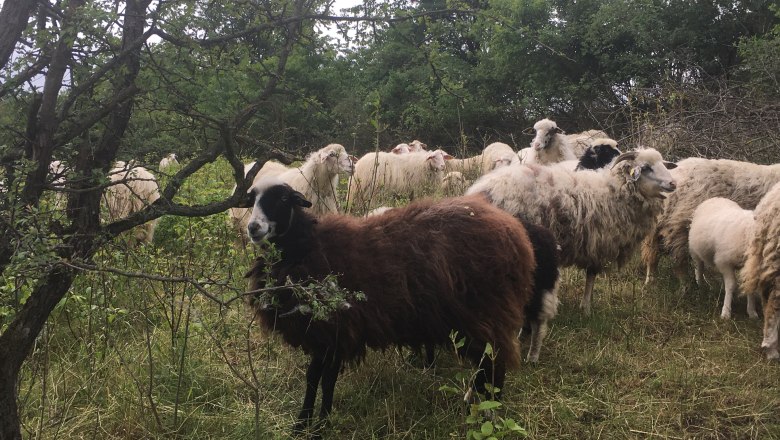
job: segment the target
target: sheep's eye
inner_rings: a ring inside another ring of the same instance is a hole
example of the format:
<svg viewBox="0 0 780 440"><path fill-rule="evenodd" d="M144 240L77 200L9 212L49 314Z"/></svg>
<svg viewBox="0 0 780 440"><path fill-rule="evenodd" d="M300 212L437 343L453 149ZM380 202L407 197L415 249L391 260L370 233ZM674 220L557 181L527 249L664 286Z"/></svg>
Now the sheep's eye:
<svg viewBox="0 0 780 440"><path fill-rule="evenodd" d="M648 164L644 164L646 165L643 165L641 169L642 169L643 173L645 171L649 171L653 168Z"/></svg>

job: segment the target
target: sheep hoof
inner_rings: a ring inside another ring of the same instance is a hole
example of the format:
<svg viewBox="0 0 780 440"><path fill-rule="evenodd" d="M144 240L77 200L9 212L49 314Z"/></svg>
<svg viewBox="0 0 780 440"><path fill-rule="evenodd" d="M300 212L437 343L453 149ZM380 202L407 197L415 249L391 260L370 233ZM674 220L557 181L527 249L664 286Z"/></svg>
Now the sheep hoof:
<svg viewBox="0 0 780 440"><path fill-rule="evenodd" d="M725 313L721 313L720 318L724 320L729 320L731 317L730 313L727 313L723 312Z"/></svg>

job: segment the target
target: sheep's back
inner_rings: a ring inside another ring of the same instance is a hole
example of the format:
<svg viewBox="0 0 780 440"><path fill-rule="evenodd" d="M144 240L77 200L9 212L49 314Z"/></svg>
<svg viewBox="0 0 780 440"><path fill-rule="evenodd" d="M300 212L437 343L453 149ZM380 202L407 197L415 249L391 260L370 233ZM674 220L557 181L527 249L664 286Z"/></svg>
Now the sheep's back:
<svg viewBox="0 0 780 440"><path fill-rule="evenodd" d="M421 347L428 343L447 344L451 331L492 343L502 354L509 366L516 366L520 359L516 336L523 323L523 309L531 295L535 265L532 247L523 226L509 215L491 206L480 195L443 200L439 202L422 201L389 211L380 216L364 218L326 215L316 225L316 246L306 259L288 272L293 280L310 278L321 279L331 273L337 274L339 286L348 290L364 292L366 300L353 302L351 308L336 312L332 320L315 322L296 328L280 328L282 319L275 323L287 342L311 351L323 346L338 346L346 359L361 359L366 347L385 348L394 345ZM335 338L323 344L322 338Z"/></svg>
<svg viewBox="0 0 780 440"><path fill-rule="evenodd" d="M732 200L744 209L754 209L760 200L776 182L780 181L780 164L768 166L730 160L712 160L693 158L679 162L681 171L676 170L677 189L669 195L655 230L655 234L664 248L676 262L686 261L688 254L688 234L693 213L700 203L712 197L722 197Z"/></svg>
<svg viewBox="0 0 780 440"><path fill-rule="evenodd" d="M589 170L575 171L557 167L546 167L538 165L524 165L499 169L481 179L470 188L466 193L485 192L495 205L530 222L547 226L552 231L561 247L561 265L566 266L574 265L584 268L601 268L607 261L616 261L620 266L629 258L644 236L651 230L655 216L661 207L661 202L644 200L637 194L622 187L610 173Z"/></svg>
<svg viewBox="0 0 780 440"><path fill-rule="evenodd" d="M752 236L754 223L752 211L742 209L738 204L728 199L718 197L706 200L697 207L693 215L689 235L689 245L691 253L711 265L725 263L735 267L741 266L743 262L748 243Z"/></svg>

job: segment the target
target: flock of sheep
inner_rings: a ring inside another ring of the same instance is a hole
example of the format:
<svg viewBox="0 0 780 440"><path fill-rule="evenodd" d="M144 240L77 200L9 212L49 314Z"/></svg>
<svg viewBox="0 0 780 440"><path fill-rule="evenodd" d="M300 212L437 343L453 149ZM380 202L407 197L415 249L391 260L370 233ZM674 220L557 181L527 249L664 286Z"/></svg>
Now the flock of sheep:
<svg viewBox="0 0 780 440"><path fill-rule="evenodd" d="M250 301L265 328L279 332L288 344L302 348L312 356L298 428L304 428L313 415L317 386L322 381L321 418L329 413L336 379L343 363L361 360L367 348L383 348L394 345L425 349L431 363L434 346L448 343L453 328L468 339L462 353L481 367L475 388L484 392L486 381L501 388L505 369L519 364L517 333L525 326L532 333L528 360L537 361L548 321L556 315L558 267L577 266L587 273L581 307L588 314L596 275L611 263L623 265L640 246L647 271L646 283L652 282L660 254L668 254L684 287L688 282L687 262L693 259L697 283L706 265L717 269L724 279L725 295L721 318L729 318L738 282L735 271L741 268L742 291L748 296L748 316L758 318L755 297L763 303L764 327L763 347L768 359L779 359L780 292L780 164L767 166L728 160L689 158L676 163L665 162L659 152L651 148L622 152L604 131L594 130L566 136L553 120L545 119L534 124L536 135L530 147L516 152L508 145L496 141L474 157L456 158L441 149L430 150L420 141L399 144L389 152L377 151L356 159L340 144L331 144L313 153L296 169L269 160L258 172L250 192L253 208L232 208L228 219L243 240L274 243L281 251L281 262L267 262L261 256L249 274L253 291L271 283L318 280L335 273L341 288L363 292L367 300L343 305L330 320L313 322L310 311L290 289L274 290L273 300L259 296ZM124 217L159 198L154 176L143 167L119 162L109 176L116 184L106 191L107 207L113 218ZM155 223L149 223L133 234L138 241L152 241ZM488 363L482 353L489 342L498 354ZM340 175L350 176L348 187L339 189ZM408 199L414 201L402 207L381 206ZM173 155L162 160L160 170L177 160ZM435 200L430 195L455 196Z"/></svg>

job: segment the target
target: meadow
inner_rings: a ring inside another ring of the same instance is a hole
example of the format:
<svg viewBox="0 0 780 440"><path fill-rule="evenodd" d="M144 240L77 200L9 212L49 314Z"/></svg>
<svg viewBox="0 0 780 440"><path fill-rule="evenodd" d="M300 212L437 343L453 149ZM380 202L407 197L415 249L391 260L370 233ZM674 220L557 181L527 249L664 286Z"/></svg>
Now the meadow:
<svg viewBox="0 0 780 440"><path fill-rule="evenodd" d="M577 307L584 281L582 272L571 268L562 272L559 316L553 320L538 365L525 364L508 375L501 407L476 414L462 400L473 367L455 358L452 349L439 348L435 367L427 370L410 351L372 352L362 365L344 370L337 383L333 414L321 433L323 438L373 439L499 438L503 433L481 433L486 419L512 419L533 439L637 438L700 439L780 439L780 365L766 362L760 350L761 321L747 319L744 297L735 301L732 321L719 319L722 288L716 275L708 275L709 283L683 292L664 261L655 283L645 287L637 257L624 268L615 268L597 278L592 316L586 317ZM95 256L93 269L85 270L52 315L23 369L18 398L26 438L81 438L108 439L159 438L288 439L303 396L307 356L260 332L243 302L246 272L257 251L237 246L225 213L203 218L162 217L153 245L128 250L120 238ZM228 195L233 180L227 164L218 162L202 169L177 196L189 203L205 203ZM515 431L504 438L520 438L523 434Z"/></svg>

